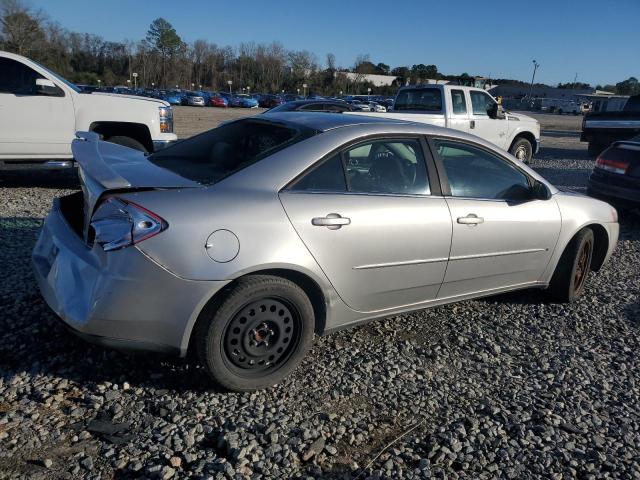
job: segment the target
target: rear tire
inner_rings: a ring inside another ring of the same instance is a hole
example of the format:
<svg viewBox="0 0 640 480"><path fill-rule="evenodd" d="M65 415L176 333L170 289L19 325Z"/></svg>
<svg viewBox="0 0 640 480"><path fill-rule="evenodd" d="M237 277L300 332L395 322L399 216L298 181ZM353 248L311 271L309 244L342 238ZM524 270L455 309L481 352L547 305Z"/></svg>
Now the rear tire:
<svg viewBox="0 0 640 480"><path fill-rule="evenodd" d="M591 269L591 265L594 243L594 236L593 231L589 228L585 228L579 232L568 244L559 261L548 288L548 293L551 299L557 302L564 303L569 303L574 301L582 295L587 278Z"/></svg>
<svg viewBox="0 0 640 480"><path fill-rule="evenodd" d="M106 139L106 141L124 146L130 148L140 151L144 153L150 153L147 149L143 144L136 140L130 137L124 136L113 136Z"/></svg>
<svg viewBox="0 0 640 480"><path fill-rule="evenodd" d="M509 152L519 160L523 161L524 163L528 163L531 161L533 153L533 148L531 142L525 138L519 138L515 140L510 149Z"/></svg>
<svg viewBox="0 0 640 480"><path fill-rule="evenodd" d="M312 344L315 324L314 309L308 297L300 287L285 278L266 275L257 275L240 278L221 301L204 312L194 333L198 358L213 381L227 390L238 391L251 391L272 386L280 381L295 369L302 360Z"/></svg>

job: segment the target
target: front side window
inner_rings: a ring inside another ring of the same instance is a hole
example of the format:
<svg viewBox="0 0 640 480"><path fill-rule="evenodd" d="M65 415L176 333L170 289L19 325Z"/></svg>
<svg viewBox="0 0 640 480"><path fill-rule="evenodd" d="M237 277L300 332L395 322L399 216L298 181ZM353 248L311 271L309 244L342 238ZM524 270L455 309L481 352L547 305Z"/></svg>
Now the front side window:
<svg viewBox="0 0 640 480"><path fill-rule="evenodd" d="M20 95L36 95L36 80L44 77L29 67L12 59L6 58L0 58L0 93L8 93Z"/></svg>
<svg viewBox="0 0 640 480"><path fill-rule="evenodd" d="M434 144L436 152L442 161L453 197L477 198L482 199L525 200L530 198L530 184L527 176L505 160L482 149L462 143L445 140L435 140Z"/></svg>
<svg viewBox="0 0 640 480"><path fill-rule="evenodd" d="M401 111L405 110L431 112L442 112L442 99L441 90L437 88L418 88L416 89L405 89L398 92L394 105L394 111Z"/></svg>
<svg viewBox="0 0 640 480"><path fill-rule="evenodd" d="M467 112L466 100L465 98L464 91L460 90L451 90L451 96L453 111L454 114L466 114Z"/></svg>
<svg viewBox="0 0 640 480"><path fill-rule="evenodd" d="M495 102L489 95L483 92L479 91L474 91L470 91L473 114L478 115L483 115L487 116L489 111Z"/></svg>

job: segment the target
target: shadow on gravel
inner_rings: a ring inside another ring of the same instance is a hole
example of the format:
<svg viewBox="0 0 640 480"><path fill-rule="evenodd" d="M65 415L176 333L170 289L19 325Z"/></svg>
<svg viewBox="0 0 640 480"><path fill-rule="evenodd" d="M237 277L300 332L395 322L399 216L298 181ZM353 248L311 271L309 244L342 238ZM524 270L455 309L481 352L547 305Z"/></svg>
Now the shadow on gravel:
<svg viewBox="0 0 640 480"><path fill-rule="evenodd" d="M595 160L590 157L585 149L573 148L544 147L544 139L543 141L543 146L541 147L540 151L534 158L534 160L563 160L584 161L584 168L593 168Z"/></svg>
<svg viewBox="0 0 640 480"><path fill-rule="evenodd" d="M80 189L76 167L63 170L27 170L5 171L0 174L0 188L28 188L33 187L40 188L63 189Z"/></svg>
<svg viewBox="0 0 640 480"><path fill-rule="evenodd" d="M95 384L106 381L118 384L126 380L133 387L143 385L161 390L188 391L199 391L210 390L210 385L203 370L195 366L195 362L152 354L131 355L91 345L74 336L49 308L41 297L31 270L30 256L42 221L36 218L9 217L0 219L0 264L3 268L0 280L0 377L8 384L14 377L24 373L50 375L81 383Z"/></svg>

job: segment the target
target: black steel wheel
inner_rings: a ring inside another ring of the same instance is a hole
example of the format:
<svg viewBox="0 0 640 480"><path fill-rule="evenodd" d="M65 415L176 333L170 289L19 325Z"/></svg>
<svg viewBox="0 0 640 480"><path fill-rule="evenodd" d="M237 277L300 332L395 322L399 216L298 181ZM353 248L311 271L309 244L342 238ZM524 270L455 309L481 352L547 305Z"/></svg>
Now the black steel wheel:
<svg viewBox="0 0 640 480"><path fill-rule="evenodd" d="M249 376L262 375L270 370L277 369L279 365L285 363L299 341L302 327L298 311L285 300L278 298L266 298L246 304L230 321L224 333L224 340L222 344L223 356L230 368L236 370L239 375Z"/></svg>
<svg viewBox="0 0 640 480"><path fill-rule="evenodd" d="M201 314L194 332L199 359L213 380L226 389L238 391L249 391L267 387L279 382L299 364L312 343L315 323L313 306L305 293L298 285L281 277L265 275L243 277L233 285L220 301L214 302Z"/></svg>

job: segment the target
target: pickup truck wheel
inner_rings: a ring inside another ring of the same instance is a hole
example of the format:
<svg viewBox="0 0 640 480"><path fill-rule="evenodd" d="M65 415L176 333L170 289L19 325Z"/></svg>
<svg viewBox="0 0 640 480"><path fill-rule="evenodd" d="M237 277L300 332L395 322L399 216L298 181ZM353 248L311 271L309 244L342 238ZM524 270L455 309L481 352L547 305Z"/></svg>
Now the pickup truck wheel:
<svg viewBox="0 0 640 480"><path fill-rule="evenodd" d="M140 151L144 153L149 153L145 146L138 141L130 137L122 136L113 136L106 139L106 141L117 144L134 149Z"/></svg>
<svg viewBox="0 0 640 480"><path fill-rule="evenodd" d="M594 236L593 231L589 228L585 228L579 232L568 244L559 261L548 288L548 293L552 300L563 303L567 303L572 302L582 295L586 281L590 271L594 245Z"/></svg>
<svg viewBox="0 0 640 480"><path fill-rule="evenodd" d="M531 143L527 139L523 138L518 138L512 145L509 152L519 160L525 163L529 163L532 157L533 153L533 148Z"/></svg>

